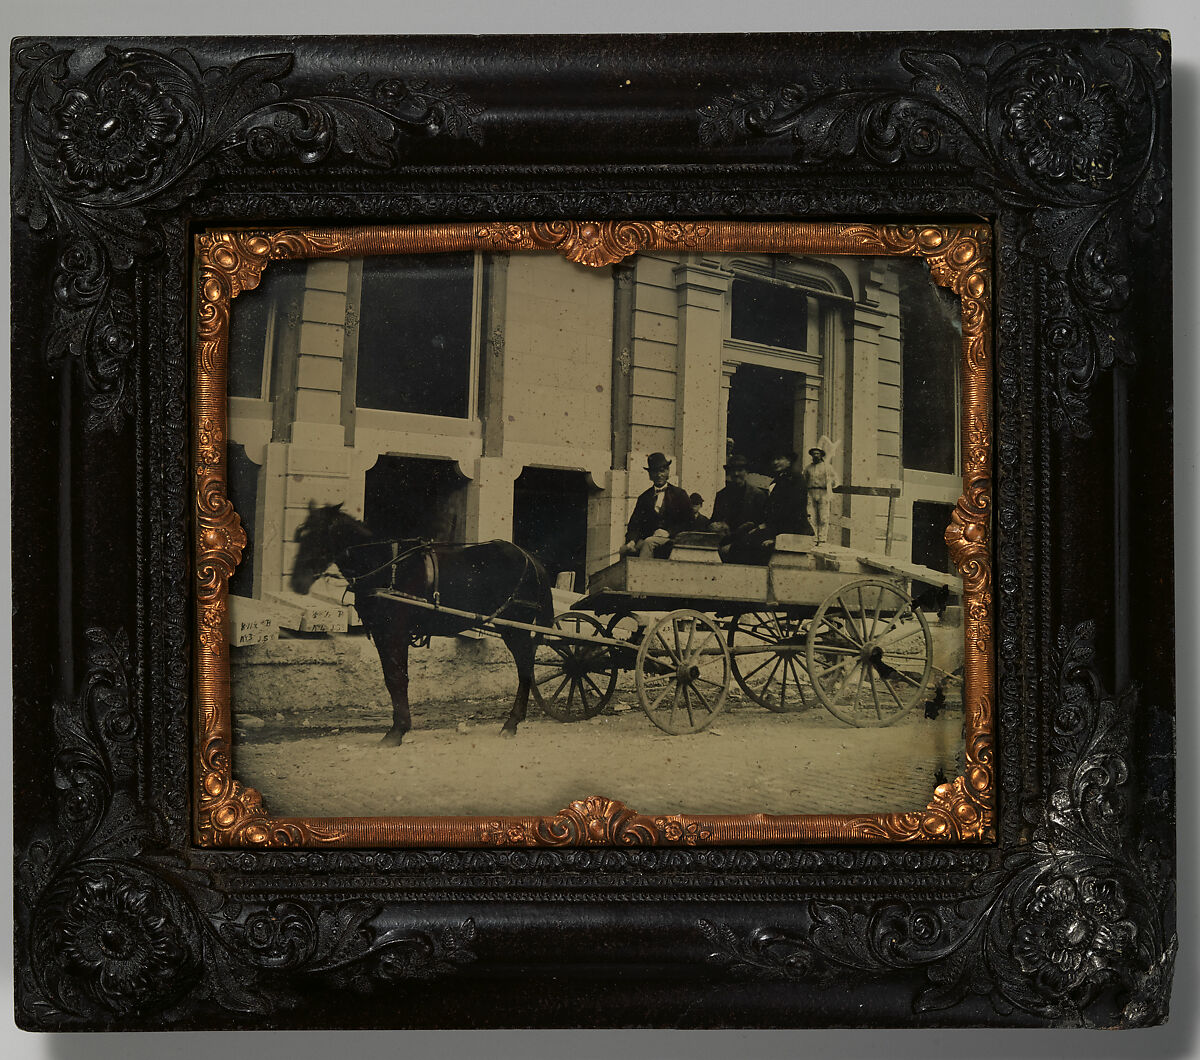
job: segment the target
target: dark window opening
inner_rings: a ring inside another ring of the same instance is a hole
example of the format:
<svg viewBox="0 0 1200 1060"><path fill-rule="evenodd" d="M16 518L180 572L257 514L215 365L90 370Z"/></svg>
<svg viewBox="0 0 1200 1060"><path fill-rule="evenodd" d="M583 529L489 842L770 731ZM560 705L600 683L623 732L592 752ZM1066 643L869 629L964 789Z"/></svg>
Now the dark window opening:
<svg viewBox="0 0 1200 1060"><path fill-rule="evenodd" d="M272 262L265 270L258 288L243 292L233 301L230 315L228 389L230 396L260 399L273 397L273 387L263 388L264 365L273 374L289 316L297 317L303 295L306 263L301 261Z"/></svg>
<svg viewBox="0 0 1200 1060"><path fill-rule="evenodd" d="M245 449L241 444L234 442L228 446L227 477L229 499L240 518L247 540L241 559L229 583L229 592L235 595L248 598L253 596L256 543L257 496L260 467L247 456Z"/></svg>
<svg viewBox="0 0 1200 1060"><path fill-rule="evenodd" d="M585 585L588 496L587 478L584 472L525 467L515 483L513 509L513 542L537 557L554 581L562 572L572 572L574 589Z"/></svg>
<svg viewBox="0 0 1200 1060"><path fill-rule="evenodd" d="M727 432L729 454L745 456L751 473L770 475L772 457L783 451L793 450L796 436L796 389L803 379L803 374L778 370L754 364L743 364L738 367L732 378L728 402Z"/></svg>
<svg viewBox="0 0 1200 1060"><path fill-rule="evenodd" d="M912 562L943 572L950 572L952 568L944 535L950 522L954 506L935 502L917 501L912 505Z"/></svg>
<svg viewBox="0 0 1200 1060"><path fill-rule="evenodd" d="M755 279L735 279L732 284L731 301L731 337L764 345L799 351L807 350L807 294L800 289Z"/></svg>
<svg viewBox="0 0 1200 1060"><path fill-rule="evenodd" d="M927 265L922 261L895 259L900 271L902 386L902 444L903 466L909 469L950 474L957 474L957 378L961 353L961 309L956 297L933 283Z"/></svg>
<svg viewBox="0 0 1200 1060"><path fill-rule="evenodd" d="M356 404L360 407L465 419L469 413L474 277L473 254L394 255L364 261L360 304Z"/></svg>
<svg viewBox="0 0 1200 1060"><path fill-rule="evenodd" d="M465 491L463 478L453 461L383 455L365 475L364 522L376 534L389 539L422 538L443 541L460 541L462 537Z"/></svg>

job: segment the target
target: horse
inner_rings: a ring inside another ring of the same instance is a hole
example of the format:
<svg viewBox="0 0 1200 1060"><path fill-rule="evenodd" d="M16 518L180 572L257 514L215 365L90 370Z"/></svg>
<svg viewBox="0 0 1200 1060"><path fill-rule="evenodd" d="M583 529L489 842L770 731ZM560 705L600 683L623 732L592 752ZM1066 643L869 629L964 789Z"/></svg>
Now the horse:
<svg viewBox="0 0 1200 1060"><path fill-rule="evenodd" d="M310 506L309 515L296 533L299 546L290 581L293 591L303 595L330 566L336 566L354 593L354 605L378 652L393 711L392 726L381 742L398 747L412 727L408 696L408 647L431 636L451 636L480 624L475 620L406 604L401 600L376 596L376 590L389 590L471 613L550 627L554 618L549 578L537 559L511 542L496 540L469 546L421 539L383 540L338 505ZM500 735L512 738L526 715L534 665L534 643L531 631L501 626L496 629L515 660L519 679L515 700Z"/></svg>

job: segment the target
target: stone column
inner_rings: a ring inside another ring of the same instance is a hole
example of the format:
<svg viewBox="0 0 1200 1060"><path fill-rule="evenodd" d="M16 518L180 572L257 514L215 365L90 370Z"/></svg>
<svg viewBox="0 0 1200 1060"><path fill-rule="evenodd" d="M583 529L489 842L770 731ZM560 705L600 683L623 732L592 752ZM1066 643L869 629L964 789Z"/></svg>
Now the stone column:
<svg viewBox="0 0 1200 1060"><path fill-rule="evenodd" d="M678 482L690 492L699 489L707 498L715 488L719 469L724 462L725 419L727 408L727 392L722 392L722 352L725 329L725 303L733 278L733 273L714 267L688 262L678 266L674 271L678 303L676 402L676 444L679 457Z"/></svg>
<svg viewBox="0 0 1200 1060"><path fill-rule="evenodd" d="M474 477L467 485L465 541L485 541L493 539L511 540L513 532L514 482L523 469L511 460L501 457L482 457L476 461Z"/></svg>
<svg viewBox="0 0 1200 1060"><path fill-rule="evenodd" d="M721 374L721 388L719 401L718 450L710 470L710 480L706 483L707 488L701 490L706 499L706 510L711 512L711 506L716 493L725 483L723 468L727 455L728 421L729 404L733 377L739 365L723 362Z"/></svg>

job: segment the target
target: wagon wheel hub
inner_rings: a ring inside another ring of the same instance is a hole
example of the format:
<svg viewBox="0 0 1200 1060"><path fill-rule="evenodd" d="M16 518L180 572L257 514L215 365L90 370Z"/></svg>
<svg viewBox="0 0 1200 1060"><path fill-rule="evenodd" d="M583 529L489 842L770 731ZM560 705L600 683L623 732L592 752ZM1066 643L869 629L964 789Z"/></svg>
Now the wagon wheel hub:
<svg viewBox="0 0 1200 1060"><path fill-rule="evenodd" d="M676 671L677 680L682 683L690 685L700 677L700 670L698 666L693 663L685 662L681 662Z"/></svg>

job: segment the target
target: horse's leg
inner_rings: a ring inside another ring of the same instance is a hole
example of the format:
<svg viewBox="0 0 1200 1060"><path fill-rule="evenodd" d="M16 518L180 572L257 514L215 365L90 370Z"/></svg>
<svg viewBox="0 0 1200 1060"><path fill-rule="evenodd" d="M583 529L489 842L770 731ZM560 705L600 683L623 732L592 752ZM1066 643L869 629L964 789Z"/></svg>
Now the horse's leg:
<svg viewBox="0 0 1200 1060"><path fill-rule="evenodd" d="M534 647L533 636L525 630L501 629L501 636L513 657L518 671L518 687L511 711L501 730L501 736L510 738L516 735L518 724L526 719L529 694L533 678L534 664Z"/></svg>
<svg viewBox="0 0 1200 1060"><path fill-rule="evenodd" d="M392 702L393 718L392 727L382 739L382 744L394 746L400 745L405 735L411 728L411 720L408 698L408 658L409 640L407 627L397 623L375 633L375 642L381 661L386 686Z"/></svg>

